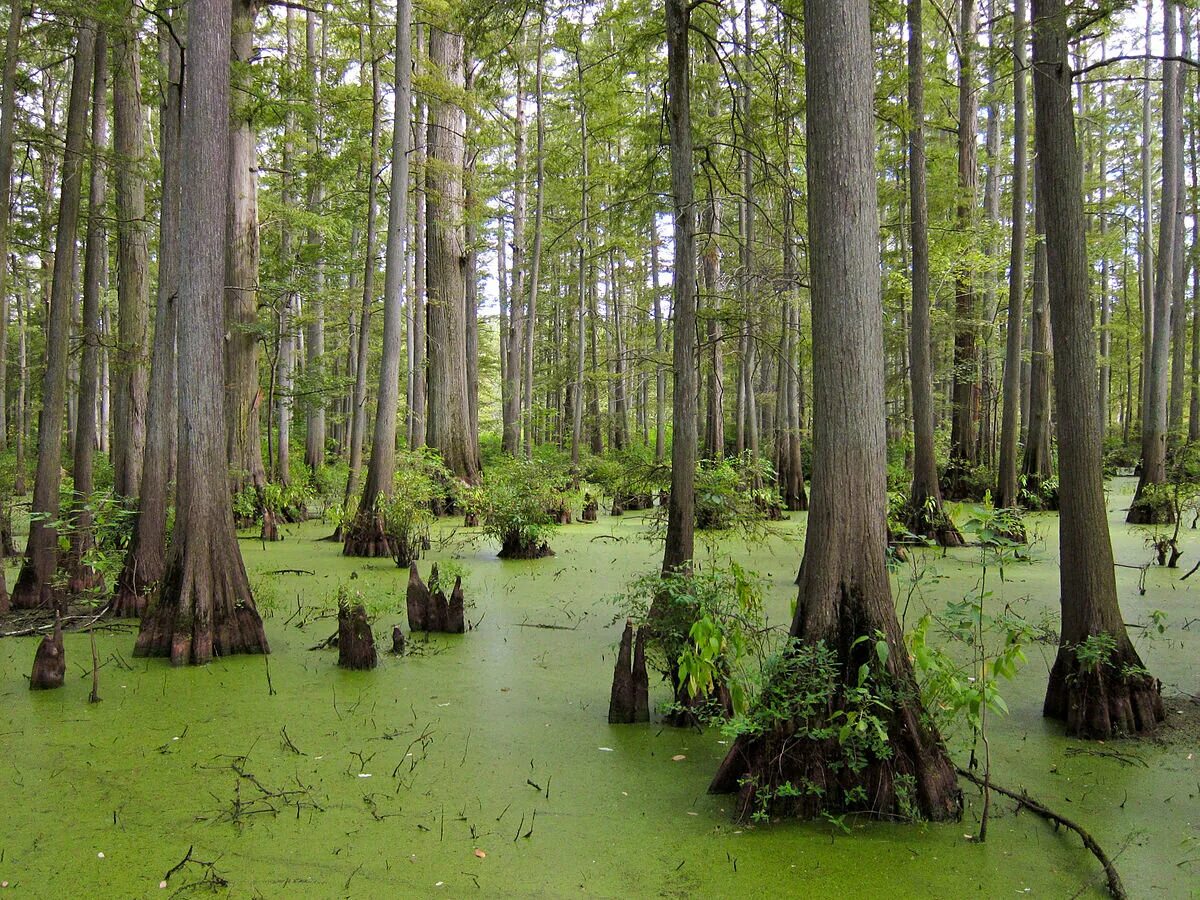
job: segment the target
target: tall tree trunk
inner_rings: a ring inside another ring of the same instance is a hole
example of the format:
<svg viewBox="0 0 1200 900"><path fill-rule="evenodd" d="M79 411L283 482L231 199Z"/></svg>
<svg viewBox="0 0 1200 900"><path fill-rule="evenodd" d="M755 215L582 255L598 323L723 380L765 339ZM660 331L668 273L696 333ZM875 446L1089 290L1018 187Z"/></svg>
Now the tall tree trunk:
<svg viewBox="0 0 1200 900"><path fill-rule="evenodd" d="M306 306L307 323L305 337L305 375L309 382L310 396L307 405L305 463L313 473L325 464L326 414L323 381L325 342L324 309L325 276L321 233L314 227L309 226L307 237L311 250L309 289ZM308 173L309 180L308 211L311 216L320 216L324 201L323 166L322 86L324 82L324 24L318 37L317 18L325 13L323 1L319 10L311 8L306 12L306 75L311 106L311 116Z"/></svg>
<svg viewBox="0 0 1200 900"><path fill-rule="evenodd" d="M6 451L8 444L7 397L7 352L9 312L8 249L9 215L11 194L13 137L15 117L16 85L16 72L20 49L20 36L23 17L23 4L18 0L11 0L5 48L3 72L0 78L0 89L3 93L0 103L0 451Z"/></svg>
<svg viewBox="0 0 1200 900"><path fill-rule="evenodd" d="M1025 278L1025 251L1027 220L1028 133L1027 118L1027 0L1015 0L1013 34L1014 80L1014 135L1012 201L1012 227L1009 270L1009 286L1006 347L1003 382L1003 405L996 504L999 508L1015 507L1018 501L1017 456L1021 389Z"/></svg>
<svg viewBox="0 0 1200 900"><path fill-rule="evenodd" d="M188 77L185 82L180 183L181 197L180 246L187 249L181 260L179 318L179 473L174 538L163 586L143 617L135 647L135 656L168 656L173 665L204 664L216 656L269 651L252 595L235 533L226 472L224 386L222 382L224 247L228 202L231 3L227 0L190 0L189 9Z"/></svg>
<svg viewBox="0 0 1200 900"><path fill-rule="evenodd" d="M1171 368L1168 410L1168 433L1171 440L1176 442L1183 437L1182 431L1187 359L1187 309L1186 296L1188 263L1186 255L1186 216L1188 205L1184 158L1184 107L1187 94L1187 68L1179 67L1176 74L1177 143L1176 148L1177 158L1175 167L1176 183L1176 212L1174 226L1173 262L1174 266L1171 312ZM1177 6L1181 48L1186 55L1191 45L1190 25L1187 12L1182 6Z"/></svg>
<svg viewBox="0 0 1200 900"><path fill-rule="evenodd" d="M576 370L575 375L571 455L573 467L579 465L583 428L583 413L585 386L585 346L586 298L590 281L588 277L588 268L590 264L591 246L589 207L589 176L588 115L586 94L584 84L584 72L578 47L574 53L576 68L577 100L580 122L580 206L581 210L578 258Z"/></svg>
<svg viewBox="0 0 1200 900"><path fill-rule="evenodd" d="M278 444L276 451L275 475L281 486L290 483L290 432L293 404L292 390L296 348L295 323L297 296L294 282L296 275L293 229L285 219L281 228L280 247L285 283L278 316L277 402ZM289 209L296 207L295 180L293 169L293 136L295 132L295 113L292 104L288 104L285 115L282 148L282 198L284 206ZM294 82L296 11L290 7L286 11L285 36L284 77L289 88Z"/></svg>
<svg viewBox="0 0 1200 900"><path fill-rule="evenodd" d="M149 371L149 259L144 174L145 143L137 23L132 2L124 5L128 24L117 32L113 47L114 146L116 153L116 197L118 252L117 296L118 300L114 396L113 464L115 493L132 498L139 494L145 445Z"/></svg>
<svg viewBox="0 0 1200 900"><path fill-rule="evenodd" d="M1043 714L1064 721L1071 735L1106 739L1117 733L1139 733L1152 730L1163 717L1159 682L1147 674L1127 634L1118 603L1104 492L1101 425L1096 415L1097 397L1093 310L1088 297L1089 278L1082 191L1082 173L1071 100L1071 71L1067 57L1068 23L1064 0L1033 0L1035 126L1039 207L1044 208L1056 365L1055 377L1059 400L1058 435L1062 460L1060 552L1062 626L1058 655L1052 669ZM1081 644L1104 635L1112 646L1093 666L1082 656ZM1174 54L1173 39L1168 37L1168 55ZM1169 233L1172 219L1163 220Z"/></svg>
<svg viewBox="0 0 1200 900"><path fill-rule="evenodd" d="M370 0L368 7L369 24L366 51L370 58L369 66L364 63L363 70L370 73L372 112L367 199L367 219L364 261L362 303L357 336L357 360L351 407L349 468L343 506L347 511L358 491L366 423L367 382L371 324L371 309L374 302L377 246L377 200L382 108L382 95L379 74L379 55L375 46L375 3ZM408 29L404 32L402 41L397 30L397 64L403 71L404 61L400 54L401 48L408 53L408 65L411 70L411 47ZM398 105L395 120L403 124L406 151L409 126L408 107ZM400 344L398 331L392 345L384 344L384 353L395 355L398 388ZM403 285L406 275L401 264L400 280L401 318L403 314ZM405 76L411 81L411 71L398 72L397 86ZM391 441L395 444L395 421L392 421ZM407 218L401 220L403 231L407 231ZM401 163L407 171L407 153ZM403 204L407 213L407 194Z"/></svg>
<svg viewBox="0 0 1200 900"><path fill-rule="evenodd" d="M911 122L908 138L908 159L910 190L910 238L912 258L912 310L909 353L912 386L914 439L913 480L906 523L910 532L936 541L944 546L962 545L961 535L943 508L934 447L934 414L930 300L926 153L925 149L923 0L908 0L908 98Z"/></svg>
<svg viewBox="0 0 1200 900"><path fill-rule="evenodd" d="M92 20L85 20L78 26L67 115L65 153L63 161L45 354L45 368L38 433L38 459L32 506L32 518L25 557L10 599L14 609L30 609L52 605L58 598L53 582L58 563L58 535L53 523L59 516L63 430L70 334L70 321L77 253L76 239L80 210L81 188L89 107L98 31Z"/></svg>
<svg viewBox="0 0 1200 900"><path fill-rule="evenodd" d="M378 504L393 493L397 421L399 411L401 331L405 311L406 245L409 224L408 191L409 171L408 154L411 130L412 0L399 0L395 32L396 83L391 158L391 179L385 256L383 350L380 372L380 383L368 471L356 516L345 536L343 552L348 556L388 556L392 552Z"/></svg>
<svg viewBox="0 0 1200 900"><path fill-rule="evenodd" d="M417 102L416 153L420 176L415 187L416 212L414 226L414 290L412 304L412 317L411 394L409 398L410 434L409 447L418 448L426 444L428 425L427 307L428 281L428 240L427 211L428 193L426 187L428 119L429 109L426 99L422 95ZM416 34L418 54L427 53L427 30L418 27Z"/></svg>
<svg viewBox="0 0 1200 900"><path fill-rule="evenodd" d="M543 3L540 13L536 38L537 42L535 83L536 103L536 172L534 240L529 275L529 289L528 304L525 322L524 355L524 396L522 404L525 425L524 440L524 449L526 456L532 456L533 438L533 405L534 352L544 228L543 223L545 200L545 124L543 83L545 8Z"/></svg>
<svg viewBox="0 0 1200 900"><path fill-rule="evenodd" d="M1155 323L1154 282L1152 180L1152 151L1153 143L1150 86L1153 82L1151 49L1154 3L1149 1L1146 5L1146 18L1144 36L1146 55L1143 67L1143 78L1146 88L1142 92L1141 175L1140 231L1139 236L1139 296L1142 315L1142 343L1139 376L1139 416L1144 427L1147 412L1150 382L1149 372L1153 353L1153 339Z"/></svg>
<svg viewBox="0 0 1200 900"><path fill-rule="evenodd" d="M227 430L227 457L233 494L249 487L260 493L266 481L261 449L260 426L261 393L258 378L257 306L259 269L258 207L257 200L257 137L252 115L257 102L253 92L251 68L254 50L254 23L259 0L234 0L232 7L232 37L230 57L232 83L229 164L229 190L225 274L225 370Z"/></svg>
<svg viewBox="0 0 1200 900"><path fill-rule="evenodd" d="M477 483L481 471L478 448L472 439L466 381L465 263L466 255L463 228L463 189L465 116L457 98L465 83L463 36L431 25L428 60L449 90L449 96L431 97L428 142L429 164L426 175L429 270L429 414L428 443L440 452L444 463L456 476L469 483Z"/></svg>
<svg viewBox="0 0 1200 900"><path fill-rule="evenodd" d="M1170 320L1176 272L1176 214L1178 201L1180 113L1177 86L1179 63L1171 59L1177 52L1177 30L1176 3L1166 0L1164 7L1164 43L1162 121L1162 196L1159 233L1159 245L1154 278L1153 335L1147 372L1148 383L1142 417L1142 451L1141 474L1134 499L1127 516L1127 522L1143 524L1171 521L1174 515L1169 503L1145 495L1147 488L1167 482L1166 451L1168 424L1168 399L1169 357L1171 333Z"/></svg>
<svg viewBox="0 0 1200 900"><path fill-rule="evenodd" d="M891 595L886 563L886 472L883 319L881 302L873 108L874 76L867 0L832 3L807 0L805 18L810 248L813 307L814 397L813 493L792 633L795 654L803 647L824 647L836 661L827 710L844 709L865 665L873 681L894 690L898 699L883 716L889 754L848 765L839 740L798 732L799 721L781 721L765 732L734 741L709 790L738 793L737 815L744 820L760 807L770 814L817 816L823 811L860 810L887 817L914 807L928 820L957 819L961 805L954 770L942 742L923 709ZM818 790L785 793L779 789L789 783L813 784ZM876 653L874 637L885 639L890 652ZM913 785L909 791L898 790L901 775Z"/></svg>
<svg viewBox="0 0 1200 900"><path fill-rule="evenodd" d="M89 506L95 487L93 467L97 436L102 283L108 250L103 218L106 199L107 175L105 160L108 138L107 99L108 67L106 57L107 46L105 30L100 26L96 37L90 149L91 167L81 311L81 340L78 424L72 464L73 491L69 550L63 566L67 574L69 595L77 595L104 588L104 576L91 567L88 557L95 546L94 523Z"/></svg>
<svg viewBox="0 0 1200 900"><path fill-rule="evenodd" d="M526 129L524 83L525 83L523 54L517 59L514 131L513 237L512 244L512 289L508 326L506 372L507 381L505 403L503 411L503 450L516 457L521 447L521 412L523 400L522 386L524 374L525 313L526 221L527 190L526 185Z"/></svg>
<svg viewBox="0 0 1200 900"><path fill-rule="evenodd" d="M674 272L672 294L675 328L673 354L673 433L671 459L671 486L662 570L664 574L690 569L694 552L695 509L694 486L697 449L697 421L698 391L696 364L696 311L697 305L695 211L694 206L693 143L690 106L689 39L690 9L686 0L666 0L666 24L668 59L668 95L667 118L669 128L671 186L674 214Z"/></svg>
<svg viewBox="0 0 1200 900"><path fill-rule="evenodd" d="M975 422L978 409L978 386L977 307L973 274L969 262L964 260L955 269L954 351L953 356L953 402L949 473L949 489L952 497L961 498L968 493L965 476L979 461L979 452ZM978 104L975 81L974 60L976 44L977 0L961 0L958 36L959 49L958 120L958 190L957 227L965 234L974 234L977 182L977 122Z"/></svg>
<svg viewBox="0 0 1200 900"><path fill-rule="evenodd" d="M1041 506L1041 485L1052 473L1051 418L1051 399L1050 395L1052 359L1046 242L1043 205L1044 201L1039 189L1034 191L1036 245L1032 285L1031 333L1032 339L1029 412L1022 471L1027 497L1034 506Z"/></svg>
<svg viewBox="0 0 1200 900"><path fill-rule="evenodd" d="M160 66L164 76L160 111L161 207L159 226L157 296L147 415L147 431L139 498L139 511L109 611L119 617L141 616L149 595L165 573L169 484L174 467L172 434L176 429L175 391L176 381L176 303L180 290L180 242L179 225L181 210L180 177L182 88L183 76L182 50L174 36L184 34L184 20L180 14L170 20L160 21L158 31Z"/></svg>

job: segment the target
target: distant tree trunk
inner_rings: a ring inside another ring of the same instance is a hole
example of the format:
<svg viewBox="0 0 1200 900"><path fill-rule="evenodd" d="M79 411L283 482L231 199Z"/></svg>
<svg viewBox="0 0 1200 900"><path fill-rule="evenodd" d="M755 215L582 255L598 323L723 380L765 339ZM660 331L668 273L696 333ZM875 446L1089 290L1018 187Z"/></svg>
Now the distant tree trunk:
<svg viewBox="0 0 1200 900"><path fill-rule="evenodd" d="M223 340L224 236L228 199L231 3L227 0L191 0L189 7L188 75L185 82L180 187L182 197L180 246L188 250L182 255L179 313L179 470L174 539L162 588L142 619L134 655L169 657L173 665L208 663L214 656L269 651L252 595L235 533L226 472L224 390L222 374Z"/></svg>
<svg viewBox="0 0 1200 900"><path fill-rule="evenodd" d="M1098 142L1098 164L1101 174L1099 189L1099 229L1100 245L1104 248L1100 264L1100 332L1099 413L1106 438L1111 422L1111 393L1112 375L1111 352L1112 331L1111 326L1112 305L1111 288L1111 259L1107 249L1108 219L1108 141L1102 137ZM1103 117L1101 121L1102 128L1107 124L1108 102L1107 85L1103 82L1099 88L1099 108ZM1102 39L1101 46L1101 56L1106 56L1106 46Z"/></svg>
<svg viewBox="0 0 1200 900"><path fill-rule="evenodd" d="M117 617L135 617L143 614L148 597L165 572L169 487L173 465L172 433L176 430L175 390L176 386L176 304L179 294L181 261L179 225L181 210L180 177L182 88L183 76L182 50L171 34L184 34L184 19L179 15L158 25L160 67L164 74L160 112L161 208L159 224L157 297L147 416L147 433L139 498L139 511L109 611Z"/></svg>
<svg viewBox="0 0 1200 900"><path fill-rule="evenodd" d="M929 269L927 182L924 122L924 67L923 0L908 0L908 90L911 124L908 136L908 161L910 188L910 236L912 259L912 308L909 355L912 386L914 438L913 481L907 516L907 527L913 533L936 541L944 546L961 546L962 537L943 507L935 455Z"/></svg>
<svg viewBox="0 0 1200 900"><path fill-rule="evenodd" d="M697 306L695 212L694 207L693 142L690 109L689 40L690 11L687 0L666 0L666 22L668 61L668 94L667 119L669 128L671 185L674 214L674 270L672 296L675 325L673 356L673 433L671 459L671 486L662 572L666 574L690 569L694 552L695 504L694 485L696 461L698 388L696 365L696 310Z"/></svg>
<svg viewBox="0 0 1200 900"><path fill-rule="evenodd" d="M146 436L149 371L149 260L144 173L145 142L137 22L132 2L124 5L129 24L119 30L114 41L113 70L114 147L116 152L116 196L118 251L118 279L117 345L115 362L113 453L114 491L124 497L139 496Z"/></svg>
<svg viewBox="0 0 1200 900"><path fill-rule="evenodd" d="M519 454L521 446L521 412L523 400L522 386L524 370L525 311L526 223L527 190L526 185L526 130L524 84L524 59L519 55L516 66L514 141L513 230L512 247L512 286L507 341L506 375L507 379L503 423L502 443L504 451L514 456Z"/></svg>
<svg viewBox="0 0 1200 900"><path fill-rule="evenodd" d="M371 310L374 300L377 261L378 179L382 122L382 95L379 74L379 55L375 46L375 3L368 2L369 29L366 50L370 57L369 65L363 64L364 72L369 71L372 99L372 119L369 158L366 240L364 263L362 303L357 336L357 360L351 407L349 468L343 506L348 511L358 489L366 427L367 384ZM398 331L391 344L384 343L382 351L395 357L398 386L399 359L401 348ZM396 107L403 112L394 118L403 125L406 150L409 127L408 107ZM411 58L410 36L406 30L401 41ZM401 301L406 272L400 271ZM395 444L395 421L391 425L391 444ZM402 219L402 229L407 232L408 219ZM400 72L396 80L398 85L406 73ZM401 163L407 170L407 154ZM397 61L401 60L398 43ZM403 206L407 212L407 195ZM400 312L402 319L404 307L402 302Z"/></svg>
<svg viewBox="0 0 1200 900"><path fill-rule="evenodd" d="M412 0L399 0L394 43L396 64L395 107L391 156L391 176L385 258L383 349L380 372L380 382L368 472L355 518L346 532L343 551L346 556L389 556L393 553L379 507L380 501L391 496L394 482L397 421L399 408L401 331L405 311L406 243L409 224L408 191L409 171L408 154L411 130Z"/></svg>
<svg viewBox="0 0 1200 900"><path fill-rule="evenodd" d="M955 300L953 368L953 406L948 480L951 497L962 498L968 493L965 476L978 462L978 447L976 430L978 357L977 336L977 313L973 273L969 269L969 262L960 262L955 273ZM957 227L966 234L974 234L977 181L977 100L974 67L977 14L976 0L961 0L958 36L959 51L958 118L958 190Z"/></svg>
<svg viewBox="0 0 1200 900"><path fill-rule="evenodd" d="M416 143L415 154L421 175L415 189L416 212L414 227L414 293L412 303L412 334L413 352L410 359L411 373L411 394L409 398L410 434L409 447L417 448L425 445L428 431L427 312L428 250L427 206L428 196L424 175L427 169L428 103L422 95L417 103ZM416 34L419 55L427 52L427 31L418 27Z"/></svg>
<svg viewBox="0 0 1200 900"><path fill-rule="evenodd" d="M278 315L278 353L276 379L277 389L278 445L276 449L275 477L282 486L290 483L290 433L293 405L292 394L296 339L294 322L296 307L294 238L291 225L285 220L281 227L280 246L285 282ZM282 198L284 206L289 209L296 207L295 178L293 171L293 137L295 130L295 114L292 104L288 104L285 115L282 146ZM294 82L294 41L296 13L294 8L290 7L286 10L284 70L289 85Z"/></svg>
<svg viewBox="0 0 1200 900"><path fill-rule="evenodd" d="M1063 720L1072 736L1106 739L1118 733L1140 733L1152 730L1163 717L1159 682L1146 672L1129 638L1119 608L1104 494L1101 427L1095 412L1097 405L1094 315L1088 296L1089 278L1082 191L1082 171L1075 132L1067 48L1068 21L1064 0L1033 0L1035 125L1039 205L1044 208L1056 363L1055 377L1059 400L1058 435L1062 464L1060 468L1061 527L1060 531L1062 628L1057 658L1052 669L1044 707L1045 716ZM1082 658L1081 644L1105 635L1112 646L1094 665ZM1174 53L1173 37L1167 38L1168 56ZM1172 218L1163 219L1168 233Z"/></svg>
<svg viewBox="0 0 1200 900"><path fill-rule="evenodd" d="M1174 224L1173 262L1174 266L1171 317L1171 368L1168 409L1168 433L1171 440L1177 443L1182 437L1187 358L1187 307L1186 298L1188 263L1186 255L1186 217L1188 202L1184 160L1184 106L1187 93L1187 68L1178 66L1175 80L1177 118L1176 155L1176 212ZM1190 26L1186 9L1176 5L1182 52L1187 54L1191 47Z"/></svg>
<svg viewBox="0 0 1200 900"><path fill-rule="evenodd" d="M86 230L80 336L81 340L78 424L72 464L73 490L69 549L64 565L68 579L69 595L79 595L104 586L104 576L91 567L87 556L95 548L94 524L89 505L95 486L93 468L97 434L102 283L108 250L103 215L106 199L107 173L104 158L108 144L106 34L102 25L97 31L94 69L90 150L91 163L89 200Z"/></svg>
<svg viewBox="0 0 1200 900"><path fill-rule="evenodd" d="M1176 233L1176 214L1178 199L1180 114L1177 84L1179 64L1171 59L1177 52L1177 32L1176 3L1166 0L1164 7L1164 48L1162 118L1162 200L1160 213L1159 246L1155 269L1153 314L1154 328L1147 371L1148 387L1146 391L1142 419L1142 469L1134 499L1127 516L1128 523L1146 524L1173 520L1171 505L1142 497L1147 488L1167 482L1166 451L1168 423L1168 392L1171 306L1174 297Z"/></svg>
<svg viewBox="0 0 1200 900"><path fill-rule="evenodd" d="M431 97L428 139L429 165L426 175L429 270L429 444L440 452L446 466L458 477L471 484L478 481L481 469L477 447L471 439L466 374L465 272L466 251L463 230L464 113L454 92L462 90L465 81L463 36L431 26L429 42L429 61L450 89L450 97Z"/></svg>
<svg viewBox="0 0 1200 900"><path fill-rule="evenodd" d="M655 356L655 443L654 458L657 464L665 460L667 423L666 404L666 367L664 363L666 348L666 338L662 308L661 281L659 250L660 245L656 214L651 215L650 249L651 282ZM580 352L582 356L583 345L581 325ZM582 383L582 365L579 372ZM581 301L580 308L581 315L583 308Z"/></svg>
<svg viewBox="0 0 1200 900"><path fill-rule="evenodd" d="M738 792L736 815L743 820L764 806L769 815L815 816L824 811L860 810L887 817L914 806L925 818L937 821L957 818L961 808L955 773L941 740L924 711L893 604L885 558L886 473L883 318L881 302L873 108L874 87L868 0L832 3L807 0L805 10L810 262L813 304L814 400L813 492L792 637L805 647L824 647L836 660L827 711L845 709L863 666L898 699L882 714L889 752L886 758L871 757L852 767L836 737L822 739L798 732L799 722L782 721L762 733L737 738L709 788L715 792ZM778 789L801 782L818 788L786 794ZM890 652L877 654L874 640L881 635ZM912 785L903 797L897 780L902 777Z"/></svg>
<svg viewBox="0 0 1200 900"><path fill-rule="evenodd" d="M1027 0L1015 0L1013 32L1014 82L1014 152L1012 194L1012 228L1009 273L1009 300L1003 385L1003 406L996 505L1000 508L1016 507L1018 500L1017 460L1022 364L1022 332L1024 319L1025 255L1027 209L1028 143L1027 108Z"/></svg>
<svg viewBox="0 0 1200 900"><path fill-rule="evenodd" d="M585 357L586 299L589 284L588 269L590 263L591 243L589 209L589 176L588 116L582 64L578 48L575 51L577 94L580 122L580 205L581 209L578 257L578 277L576 362L571 451L573 467L579 465L583 428L583 411L585 391Z"/></svg>
<svg viewBox="0 0 1200 900"><path fill-rule="evenodd" d="M316 228L309 226L307 240L312 249L311 272L306 308L308 322L305 337L305 374L309 381L310 397L307 404L305 463L313 473L324 464L326 432L326 415L323 385L319 385L323 371L325 349L324 306L325 276L321 234ZM307 79L310 95L312 124L310 134L308 213L314 216L320 215L324 200L323 174L320 170L322 153L322 108L321 87L324 82L324 37L322 32L320 50L318 49L317 10L310 8L306 14L306 53Z"/></svg>
<svg viewBox="0 0 1200 900"><path fill-rule="evenodd" d="M1043 205L1044 201L1039 189L1034 191L1036 245L1032 285L1032 301L1031 320L1032 346L1030 372L1030 402L1022 472L1027 493L1035 505L1040 505L1041 487L1043 481L1052 476L1051 415L1051 400L1050 396L1052 357L1045 226Z"/></svg>
<svg viewBox="0 0 1200 900"><path fill-rule="evenodd" d="M1142 343L1139 373L1139 416L1144 431L1149 402L1150 371L1155 323L1153 235L1152 176L1152 151L1153 143L1150 86L1153 82L1151 48L1154 2L1147 2L1146 6L1146 18L1144 34L1144 45L1147 51L1143 67L1143 77L1146 89L1142 91L1141 176L1140 232L1139 237L1139 296L1142 315Z"/></svg>
<svg viewBox="0 0 1200 900"><path fill-rule="evenodd" d="M526 456L531 456L533 444L533 401L534 353L544 229L543 223L545 199L545 123L543 82L545 7L543 2L540 13L537 37L535 88L536 96L536 179L534 239L529 275L529 291L527 312L525 321L524 356L524 396L522 404L525 425L524 438L524 449Z"/></svg>
<svg viewBox="0 0 1200 900"><path fill-rule="evenodd" d="M17 0L11 0L2 77L0 85L3 94L0 100L0 453L8 448L7 397L7 352L9 309L8 300L10 285L8 279L8 240L12 171L12 158L16 92L16 73L20 50L20 38L23 16L23 4Z"/></svg>
<svg viewBox="0 0 1200 900"><path fill-rule="evenodd" d="M252 75L254 24L259 0L234 0L232 7L232 39L231 48L232 96L229 161L229 191L225 275L225 369L227 432L227 455L233 493L249 487L260 493L266 481L261 449L260 426L261 394L258 377L257 303L259 271L259 253L257 189L257 136L252 117L257 100L253 96Z"/></svg>
<svg viewBox="0 0 1200 900"><path fill-rule="evenodd" d="M1191 382L1188 421L1188 442L1200 441L1200 228L1194 228L1190 260L1192 276ZM1189 150L1191 174L1192 202L1191 213L1193 222L1200 222L1200 138L1193 115L1190 120L1190 145ZM1193 93L1193 109L1200 105L1200 79Z"/></svg>
<svg viewBox="0 0 1200 900"><path fill-rule="evenodd" d="M76 241L80 210L81 188L88 115L98 32L93 20L85 20L78 26L67 115L65 146L46 337L45 364L38 435L38 459L31 510L36 515L31 522L25 557L10 599L14 609L30 609L52 605L59 599L53 583L59 555L57 530L52 525L59 515L63 430L63 412L65 404L72 300L74 293L77 250Z"/></svg>

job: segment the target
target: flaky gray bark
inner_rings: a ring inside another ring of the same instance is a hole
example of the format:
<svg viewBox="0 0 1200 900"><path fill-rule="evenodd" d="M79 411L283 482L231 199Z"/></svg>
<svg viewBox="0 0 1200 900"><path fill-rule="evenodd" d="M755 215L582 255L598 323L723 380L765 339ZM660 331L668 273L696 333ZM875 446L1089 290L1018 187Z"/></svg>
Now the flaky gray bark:
<svg viewBox="0 0 1200 900"><path fill-rule="evenodd" d="M325 347L324 306L325 276L321 233L314 227L309 227L307 237L312 258L308 292L305 305L307 323L305 333L305 374L310 380L310 396L306 404L307 416L305 454L305 464L314 472L324 464L326 431L326 415L324 391L312 382L322 379ZM322 161L322 103L321 92L324 63L324 35L318 35L317 21L320 16L314 7L306 11L306 76L311 106L310 121L308 213L319 216L324 200Z"/></svg>
<svg viewBox="0 0 1200 900"><path fill-rule="evenodd" d="M395 104L391 158L391 177L385 259L383 350L377 406L368 472L356 516L346 535L343 552L350 556L391 555L378 508L380 500L391 495L395 471L395 446L399 404L401 332L404 317L406 272L405 259L408 224L409 138L410 134L412 14L411 0L400 0L398 5L395 38L396 77Z"/></svg>
<svg viewBox="0 0 1200 900"><path fill-rule="evenodd" d="M444 463L456 476L469 483L478 481L481 471L478 448L472 439L466 378L465 264L466 254L463 227L463 186L465 121L458 94L464 86L464 36L433 27L429 30L429 62L449 89L448 96L431 96L428 135L427 208L429 335L429 392L428 443L440 452Z"/></svg>
<svg viewBox="0 0 1200 900"><path fill-rule="evenodd" d="M231 489L235 494L245 488L262 489L266 482L260 435L261 394L258 376L257 306L260 252L258 230L257 176L257 132L252 118L256 100L253 93L251 68L254 50L254 23L259 0L232 0L232 36L230 52L231 88L228 219L226 230L224 311L226 323L224 343L227 429L226 442Z"/></svg>

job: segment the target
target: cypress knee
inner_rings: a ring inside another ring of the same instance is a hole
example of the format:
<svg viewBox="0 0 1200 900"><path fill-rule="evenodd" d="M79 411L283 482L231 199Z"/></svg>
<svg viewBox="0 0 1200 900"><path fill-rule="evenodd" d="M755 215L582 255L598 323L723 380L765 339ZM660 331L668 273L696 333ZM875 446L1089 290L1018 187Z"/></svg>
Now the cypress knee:
<svg viewBox="0 0 1200 900"><path fill-rule="evenodd" d="M352 608L343 600L339 604L338 627L339 667L355 670L370 670L377 666L377 655L373 635L364 606L358 603Z"/></svg>
<svg viewBox="0 0 1200 900"><path fill-rule="evenodd" d="M44 637L37 649L31 675L30 690L45 690L63 687L65 674L65 655L60 617L56 614L55 627L53 633Z"/></svg>
<svg viewBox="0 0 1200 900"><path fill-rule="evenodd" d="M631 654L633 639L633 624L627 619L621 640L614 671L608 718L609 724L627 724L634 722L634 688L631 669Z"/></svg>
<svg viewBox="0 0 1200 900"><path fill-rule="evenodd" d="M407 589L407 610L410 632L427 630L426 613L429 605L430 591L420 577L417 566L413 565L409 570L409 581Z"/></svg>
<svg viewBox="0 0 1200 900"><path fill-rule="evenodd" d="M637 630L633 659L632 675L633 697L633 722L650 722L648 695L648 678L645 655L645 647L647 628L643 626Z"/></svg>

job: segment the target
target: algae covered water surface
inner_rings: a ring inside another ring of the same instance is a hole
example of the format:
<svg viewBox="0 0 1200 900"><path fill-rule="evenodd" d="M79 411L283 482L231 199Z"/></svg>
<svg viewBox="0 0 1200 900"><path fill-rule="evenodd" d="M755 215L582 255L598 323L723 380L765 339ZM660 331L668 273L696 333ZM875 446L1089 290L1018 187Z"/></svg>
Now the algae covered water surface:
<svg viewBox="0 0 1200 900"><path fill-rule="evenodd" d="M720 732L606 724L618 613L612 599L633 578L654 568L659 552L641 518L628 516L559 529L552 541L556 558L506 563L447 519L428 561L451 560L464 571L473 630L464 636L434 636L364 674L337 670L336 650L311 649L334 631L337 589L363 596L382 650L403 618L406 573L387 560L345 560L318 524L294 527L277 546L242 541L274 652L267 658L232 658L191 670L131 657L132 631L98 632L101 704L89 705L91 654L87 634L67 635L68 681L65 690L32 694L26 682L36 643L28 638L0 640L0 879L15 896L161 897L219 892L236 897L506 896L796 896L819 897L1104 896L1099 867L1077 840L997 797L987 844L971 843L981 803L968 785L964 821L948 827L852 821L739 826L731 821L729 799L705 791L726 744ZM1147 666L1165 682L1169 722L1155 740L1097 745L1068 740L1039 714L1053 644L1034 644L1018 680L1001 688L1012 713L991 723L993 774L997 783L1023 788L1087 827L1114 856L1132 897L1195 897L1200 879L1200 800L1195 693L1200 678L1196 580L1179 582L1180 571L1152 570L1118 569L1121 600ZM978 549L920 552L896 573L896 598L908 621L979 588ZM765 577L769 620L787 624L802 541L804 516L796 516L767 541L719 544L710 565L731 558ZM1042 538L1030 562L1008 565L991 598L1050 628L1057 616L1056 517L1033 517ZM1110 496L1117 561L1138 567L1148 558L1143 535L1120 524L1129 486L1120 482ZM1200 539L1187 536L1185 568L1200 554ZM953 734L954 755L965 762L968 735ZM1167 614L1162 634L1153 624L1156 609Z"/></svg>

